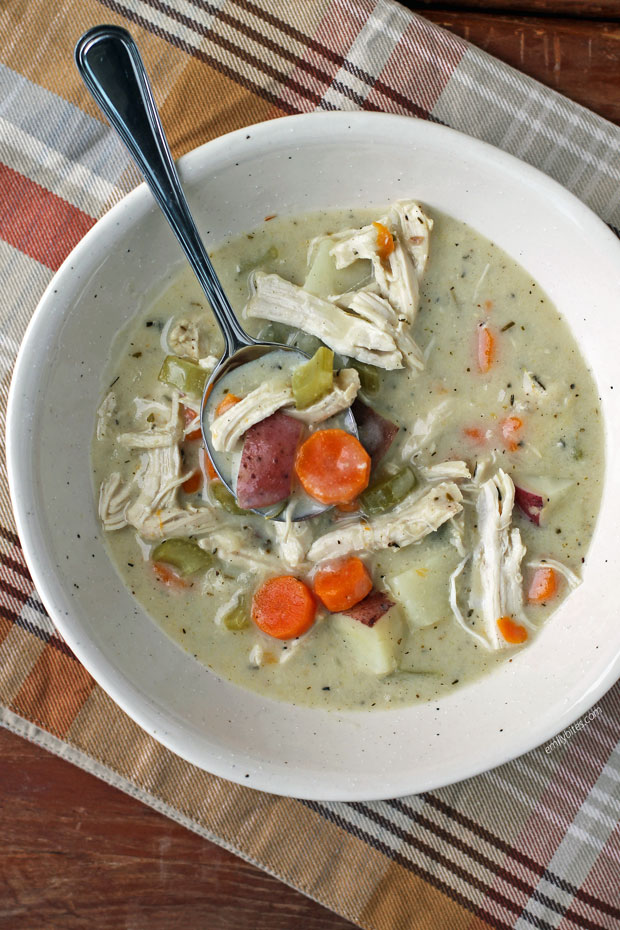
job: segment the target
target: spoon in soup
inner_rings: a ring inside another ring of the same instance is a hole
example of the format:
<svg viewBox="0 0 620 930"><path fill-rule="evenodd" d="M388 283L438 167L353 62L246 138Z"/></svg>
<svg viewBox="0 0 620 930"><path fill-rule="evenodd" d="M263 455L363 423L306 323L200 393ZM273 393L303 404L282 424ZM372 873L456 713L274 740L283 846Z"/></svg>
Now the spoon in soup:
<svg viewBox="0 0 620 930"><path fill-rule="evenodd" d="M210 427L215 411L213 389L217 382L236 368L278 350L294 353L302 365L309 357L296 347L270 342L256 342L241 326L217 276L189 209L158 113L144 65L134 40L124 28L102 24L91 29L80 38L75 49L75 62L85 85L113 128L119 135L172 229L205 293L224 338L224 352L206 384L201 404L201 426L204 442L219 478L233 495L234 483L230 460L214 454ZM294 521L321 513L328 506L302 495L292 515ZM357 426L349 408L344 415L344 428L357 437ZM255 511L273 519L282 519L282 509L272 507Z"/></svg>

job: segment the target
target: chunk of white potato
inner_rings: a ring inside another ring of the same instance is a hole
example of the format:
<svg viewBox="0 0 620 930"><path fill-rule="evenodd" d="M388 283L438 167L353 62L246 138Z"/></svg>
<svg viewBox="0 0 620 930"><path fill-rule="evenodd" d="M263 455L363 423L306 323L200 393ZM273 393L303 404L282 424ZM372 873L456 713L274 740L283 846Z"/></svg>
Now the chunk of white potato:
<svg viewBox="0 0 620 930"><path fill-rule="evenodd" d="M394 605L371 627L344 614L335 614L330 617L329 621L337 636L341 639L356 665L365 670L380 676L387 675L395 671L398 666L405 635L405 626L401 609L398 605Z"/></svg>
<svg viewBox="0 0 620 930"><path fill-rule="evenodd" d="M445 544L417 547L414 564L399 573L385 578L386 586L402 608L411 629L420 629L451 617L447 579L459 561L459 554L449 542Z"/></svg>
<svg viewBox="0 0 620 930"><path fill-rule="evenodd" d="M334 242L329 237L318 237L311 242L308 256L309 269L303 285L303 289L319 297L327 299L333 295L340 294L359 288L370 281L372 276L372 269L369 261L360 260L343 269L338 270L333 257L329 254Z"/></svg>

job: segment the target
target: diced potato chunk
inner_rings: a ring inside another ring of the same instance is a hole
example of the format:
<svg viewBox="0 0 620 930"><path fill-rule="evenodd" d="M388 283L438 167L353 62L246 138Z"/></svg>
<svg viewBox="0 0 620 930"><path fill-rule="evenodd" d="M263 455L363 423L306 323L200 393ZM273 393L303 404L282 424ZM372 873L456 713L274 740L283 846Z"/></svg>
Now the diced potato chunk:
<svg viewBox="0 0 620 930"><path fill-rule="evenodd" d="M370 261L360 260L345 268L337 270L334 259L328 254L334 244L331 240L325 239L316 247L313 259L304 282L303 288L316 296L326 299L330 296L343 293L360 287L370 279L371 275Z"/></svg>
<svg viewBox="0 0 620 930"><path fill-rule="evenodd" d="M420 629L438 622L451 616L449 597L448 577L457 566L460 557L454 548L448 543L444 545L416 546L414 564L397 574L385 578L386 585L393 596L402 607L406 618L412 629Z"/></svg>
<svg viewBox="0 0 620 930"><path fill-rule="evenodd" d="M404 641L405 629L401 608L395 604L371 627L344 614L335 614L328 620L344 643L354 662L360 667L379 676L383 676L394 672L398 665Z"/></svg>

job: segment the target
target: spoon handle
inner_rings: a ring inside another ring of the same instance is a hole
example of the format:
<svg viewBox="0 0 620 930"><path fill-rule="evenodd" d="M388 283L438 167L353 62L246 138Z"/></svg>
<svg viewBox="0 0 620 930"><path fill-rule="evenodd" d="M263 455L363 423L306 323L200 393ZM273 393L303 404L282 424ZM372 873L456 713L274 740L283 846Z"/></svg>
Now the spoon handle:
<svg viewBox="0 0 620 930"><path fill-rule="evenodd" d="M204 290L226 341L226 356L241 348L255 343L241 327L218 279L190 212L162 126L142 59L131 36L125 29L111 25L101 25L91 29L80 38L75 48L75 59L79 72L92 96L125 145L169 223Z"/></svg>

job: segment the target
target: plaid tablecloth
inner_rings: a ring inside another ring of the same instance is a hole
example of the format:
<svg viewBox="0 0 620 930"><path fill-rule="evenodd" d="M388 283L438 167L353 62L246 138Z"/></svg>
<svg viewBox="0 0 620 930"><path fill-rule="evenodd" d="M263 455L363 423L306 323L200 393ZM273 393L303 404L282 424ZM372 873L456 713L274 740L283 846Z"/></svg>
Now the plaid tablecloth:
<svg viewBox="0 0 620 930"><path fill-rule="evenodd" d="M139 181L125 153L95 109L72 67L72 49L80 33L105 21L129 26L142 49L175 156L227 131L268 118L315 109L377 109L436 120L493 143L544 170L578 195L612 226L620 228L620 130L388 0L98 0L2 0L0 14L0 422L4 420L12 364L28 320L55 269L92 224ZM223 781L196 769L156 743L120 711L77 662L52 625L32 585L16 536L3 461L0 479L0 720L9 728L107 780L215 842L220 843L364 927L385 930L473 930L477 928L620 928L620 686L616 686L582 721L552 743L490 773L439 791L382 803L312 803L274 797Z"/></svg>

